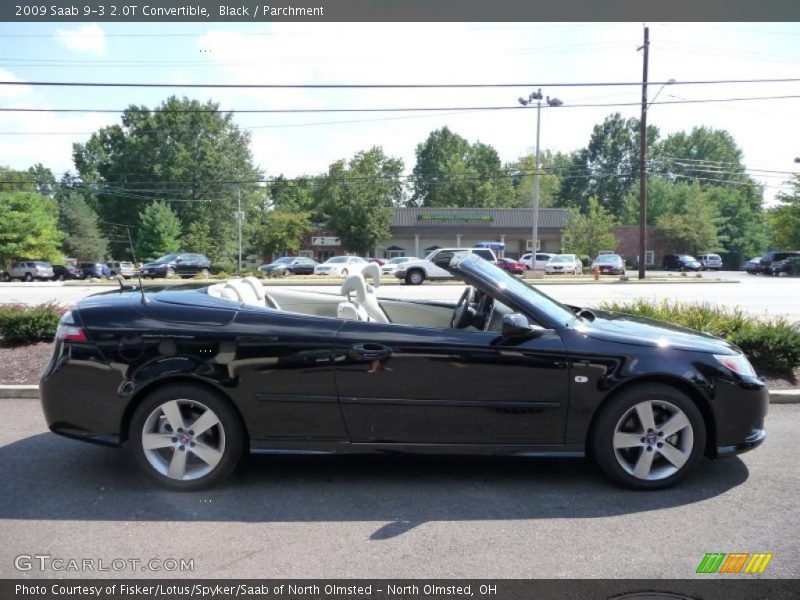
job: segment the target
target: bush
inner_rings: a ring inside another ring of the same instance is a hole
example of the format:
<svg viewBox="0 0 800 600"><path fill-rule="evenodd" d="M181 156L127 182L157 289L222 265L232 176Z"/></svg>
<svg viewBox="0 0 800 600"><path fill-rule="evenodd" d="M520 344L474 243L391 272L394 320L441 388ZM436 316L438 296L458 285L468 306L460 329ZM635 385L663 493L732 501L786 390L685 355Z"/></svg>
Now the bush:
<svg viewBox="0 0 800 600"><path fill-rule="evenodd" d="M0 306L0 333L4 338L5 344L10 346L29 344L41 341L50 341L54 339L60 317L66 310L53 303L48 303L32 307L21 305L8 305Z"/></svg>
<svg viewBox="0 0 800 600"><path fill-rule="evenodd" d="M725 339L739 346L758 370L789 374L800 365L800 331L797 326L792 326L785 318L775 318L767 320L759 320L747 315L739 308L722 308L709 303L689 303L665 300L660 303L642 299L638 299L629 303L610 302L601 304L602 309L651 318L709 333Z"/></svg>
<svg viewBox="0 0 800 600"><path fill-rule="evenodd" d="M229 260L211 264L211 273L218 276L224 273L228 273L235 272L237 268L237 264L232 261Z"/></svg>

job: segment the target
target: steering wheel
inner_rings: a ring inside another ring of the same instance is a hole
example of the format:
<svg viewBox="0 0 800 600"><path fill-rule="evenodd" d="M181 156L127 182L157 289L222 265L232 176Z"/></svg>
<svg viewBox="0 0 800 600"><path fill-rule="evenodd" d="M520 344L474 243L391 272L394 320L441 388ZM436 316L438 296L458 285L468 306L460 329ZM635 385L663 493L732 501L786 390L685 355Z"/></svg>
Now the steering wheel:
<svg viewBox="0 0 800 600"><path fill-rule="evenodd" d="M450 324L451 328L456 328L461 329L470 325L475 315L475 309L471 307L475 297L475 289L471 286L467 286L459 300L454 311Z"/></svg>

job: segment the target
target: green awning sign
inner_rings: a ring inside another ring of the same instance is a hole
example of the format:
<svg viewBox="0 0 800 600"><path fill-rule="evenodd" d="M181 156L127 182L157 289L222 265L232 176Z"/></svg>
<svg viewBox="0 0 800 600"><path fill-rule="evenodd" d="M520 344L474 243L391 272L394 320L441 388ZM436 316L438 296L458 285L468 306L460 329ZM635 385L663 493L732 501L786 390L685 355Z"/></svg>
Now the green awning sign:
<svg viewBox="0 0 800 600"><path fill-rule="evenodd" d="M473 222L482 223L493 222L493 216L489 214L481 215L477 214L473 215L461 215L444 213L440 214L432 213L427 213L423 214L417 214L417 222L447 222L468 223Z"/></svg>

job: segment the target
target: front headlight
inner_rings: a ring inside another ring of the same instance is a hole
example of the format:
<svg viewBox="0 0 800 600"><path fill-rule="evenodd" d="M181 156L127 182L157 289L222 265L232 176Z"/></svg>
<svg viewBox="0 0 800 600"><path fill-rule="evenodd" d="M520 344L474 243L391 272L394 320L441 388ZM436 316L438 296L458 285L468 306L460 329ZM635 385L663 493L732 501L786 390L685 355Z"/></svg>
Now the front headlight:
<svg viewBox="0 0 800 600"><path fill-rule="evenodd" d="M744 354L737 354L733 355L714 355L715 358L724 366L733 372L741 376L745 376L756 377L756 372Z"/></svg>

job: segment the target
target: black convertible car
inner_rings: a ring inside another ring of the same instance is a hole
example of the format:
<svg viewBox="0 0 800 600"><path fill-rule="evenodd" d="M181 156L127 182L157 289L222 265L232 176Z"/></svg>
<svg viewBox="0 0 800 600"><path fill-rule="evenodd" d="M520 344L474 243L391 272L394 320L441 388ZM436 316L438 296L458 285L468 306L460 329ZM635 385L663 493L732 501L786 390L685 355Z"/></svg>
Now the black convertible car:
<svg viewBox="0 0 800 600"><path fill-rule="evenodd" d="M152 479L174 490L194 490L218 481L231 472L244 452L407 452L591 457L617 483L640 489L664 488L683 478L702 457L730 456L753 448L764 441L768 391L738 348L707 334L630 316L562 305L476 255L438 256L438 264L468 284L457 304L376 298L379 269L367 266L365 273L348 277L338 294L266 288L255 278L236 279L208 286L142 290L127 288L82 299L61 321L52 358L41 377L40 390L45 417L52 432L100 444L130 446L136 461Z"/></svg>

